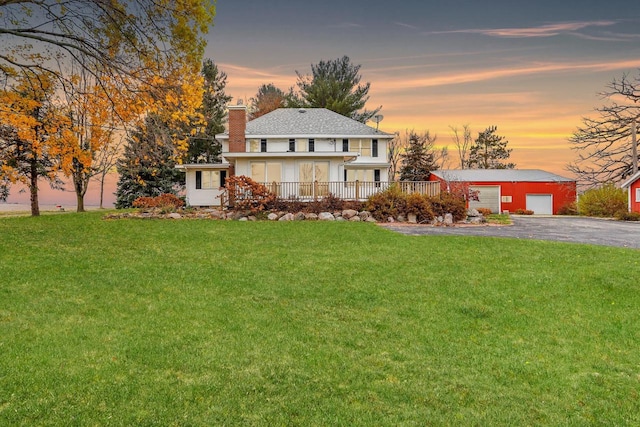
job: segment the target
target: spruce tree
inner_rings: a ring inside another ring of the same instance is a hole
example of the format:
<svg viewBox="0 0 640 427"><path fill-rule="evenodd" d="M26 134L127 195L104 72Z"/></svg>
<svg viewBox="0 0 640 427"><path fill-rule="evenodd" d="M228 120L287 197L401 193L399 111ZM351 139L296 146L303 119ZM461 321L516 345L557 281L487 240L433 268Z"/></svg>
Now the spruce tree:
<svg viewBox="0 0 640 427"><path fill-rule="evenodd" d="M116 208L129 208L137 198L145 196L152 197L167 193L176 194L184 185L184 173L175 169L174 151L167 138L168 130L162 123L158 123L152 115L146 119L145 128L139 127L128 137L122 158L117 162L117 170L119 174L116 195Z"/></svg>
<svg viewBox="0 0 640 427"><path fill-rule="evenodd" d="M433 145L437 137L431 137L428 131L423 135L419 135L412 130L409 134L408 143L406 147L406 151L401 155L402 161L402 165L400 171L400 181L428 181L431 171L437 169L436 158Z"/></svg>
<svg viewBox="0 0 640 427"><path fill-rule="evenodd" d="M188 151L184 160L185 163L215 163L220 162L221 144L215 139L215 135L224 131L224 122L226 118L226 106L232 100L232 96L226 94L225 89L227 81L227 75L218 69L217 65L210 59L206 59L203 63L202 74L204 78L204 89L202 105L199 111L203 116L206 124L203 128L198 128L195 135L190 137Z"/></svg>

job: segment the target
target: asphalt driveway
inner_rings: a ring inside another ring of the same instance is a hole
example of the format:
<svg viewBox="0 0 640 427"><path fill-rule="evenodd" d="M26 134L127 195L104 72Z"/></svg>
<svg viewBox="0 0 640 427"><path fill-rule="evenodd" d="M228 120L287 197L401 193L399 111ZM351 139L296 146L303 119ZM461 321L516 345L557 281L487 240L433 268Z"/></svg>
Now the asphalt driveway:
<svg viewBox="0 0 640 427"><path fill-rule="evenodd" d="M603 219L576 217L546 216L512 216L513 225L504 226L455 226L451 227L424 225L416 225L412 226L385 224L384 227L407 235L455 235L504 237L522 239L548 240L630 248L640 248L640 222L626 222Z"/></svg>

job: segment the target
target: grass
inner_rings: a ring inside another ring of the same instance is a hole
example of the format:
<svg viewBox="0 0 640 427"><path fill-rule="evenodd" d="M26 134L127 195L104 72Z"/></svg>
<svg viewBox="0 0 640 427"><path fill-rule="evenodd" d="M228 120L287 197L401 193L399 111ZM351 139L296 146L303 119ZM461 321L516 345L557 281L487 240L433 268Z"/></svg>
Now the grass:
<svg viewBox="0 0 640 427"><path fill-rule="evenodd" d="M639 254L636 250L547 242L447 236L404 236L364 223L101 220L101 213L0 219L0 425L575 425L638 425L640 421L640 315Z"/></svg>
<svg viewBox="0 0 640 427"><path fill-rule="evenodd" d="M509 225L513 223L509 214L492 214L487 217L487 222L491 224Z"/></svg>

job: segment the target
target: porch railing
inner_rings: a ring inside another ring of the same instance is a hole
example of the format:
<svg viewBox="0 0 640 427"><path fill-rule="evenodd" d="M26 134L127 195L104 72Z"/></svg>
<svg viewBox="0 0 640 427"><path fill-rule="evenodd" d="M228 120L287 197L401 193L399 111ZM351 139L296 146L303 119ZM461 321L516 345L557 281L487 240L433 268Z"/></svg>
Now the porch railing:
<svg viewBox="0 0 640 427"><path fill-rule="evenodd" d="M372 195L386 190L392 185L397 185L404 193L417 193L430 196L435 196L440 194L440 182L422 181L383 182L357 181L311 182L263 182L262 184L279 197L285 199L289 199L312 200L325 197L330 194L344 200L365 200Z"/></svg>

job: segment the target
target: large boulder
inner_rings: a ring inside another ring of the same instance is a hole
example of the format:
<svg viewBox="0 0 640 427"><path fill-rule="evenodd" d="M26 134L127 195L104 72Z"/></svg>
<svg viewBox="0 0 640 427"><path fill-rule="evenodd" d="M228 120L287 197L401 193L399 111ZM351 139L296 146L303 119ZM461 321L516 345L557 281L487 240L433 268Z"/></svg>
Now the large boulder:
<svg viewBox="0 0 640 427"><path fill-rule="evenodd" d="M294 214L290 213L286 213L277 220L280 221L291 221L295 220L295 218Z"/></svg>
<svg viewBox="0 0 640 427"><path fill-rule="evenodd" d="M350 209L346 209L342 211L341 216L346 219L348 220L357 215L358 215L358 212L356 210Z"/></svg>
<svg viewBox="0 0 640 427"><path fill-rule="evenodd" d="M334 221L335 219L334 215L329 212L322 212L318 215L318 219L322 221Z"/></svg>
<svg viewBox="0 0 640 427"><path fill-rule="evenodd" d="M453 215L450 213L446 213L444 219L444 224L447 225L453 225Z"/></svg>

